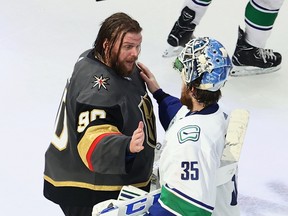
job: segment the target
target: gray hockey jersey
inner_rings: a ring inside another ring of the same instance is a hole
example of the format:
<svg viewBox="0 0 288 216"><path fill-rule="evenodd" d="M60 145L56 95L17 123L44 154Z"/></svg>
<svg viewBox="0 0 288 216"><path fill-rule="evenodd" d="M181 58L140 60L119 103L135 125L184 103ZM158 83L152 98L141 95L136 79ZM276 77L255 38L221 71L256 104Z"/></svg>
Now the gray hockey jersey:
<svg viewBox="0 0 288 216"><path fill-rule="evenodd" d="M152 103L146 91L145 86L137 69L128 77L119 76L115 71L99 61L89 56L90 50L82 54L76 64L71 78L68 82L64 92L57 116L54 135L45 155L44 188L44 195L49 199L57 203L71 203L68 197L74 196L73 200L80 199L76 203L82 203L88 205L93 201L94 192L100 191L119 191L123 185L133 185L137 187L144 187L148 185L151 177L156 139L156 129ZM139 121L143 121L145 133L144 150L136 154L131 154L128 149L132 134L138 125Z"/></svg>

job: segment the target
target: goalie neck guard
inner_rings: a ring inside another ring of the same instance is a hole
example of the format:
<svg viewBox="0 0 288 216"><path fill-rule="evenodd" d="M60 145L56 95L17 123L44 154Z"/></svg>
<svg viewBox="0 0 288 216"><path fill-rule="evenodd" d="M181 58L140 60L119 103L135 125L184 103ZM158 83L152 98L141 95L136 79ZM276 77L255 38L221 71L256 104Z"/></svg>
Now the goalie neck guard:
<svg viewBox="0 0 288 216"><path fill-rule="evenodd" d="M197 88L204 90L212 91L216 91L220 89L224 84L228 77L230 71L232 67L231 60L226 50L222 44L216 40L208 37L201 37L190 40L185 47L176 59L174 63L174 68L181 72L185 83L188 85L202 75L200 86Z"/></svg>

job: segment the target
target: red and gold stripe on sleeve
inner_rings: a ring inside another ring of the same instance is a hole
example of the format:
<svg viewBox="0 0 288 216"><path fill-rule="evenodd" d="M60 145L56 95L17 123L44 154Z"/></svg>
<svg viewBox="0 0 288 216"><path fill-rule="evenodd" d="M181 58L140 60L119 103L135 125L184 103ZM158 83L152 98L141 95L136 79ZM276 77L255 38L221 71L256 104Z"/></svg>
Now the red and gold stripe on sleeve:
<svg viewBox="0 0 288 216"><path fill-rule="evenodd" d="M118 128L112 125L106 124L104 125L100 125L89 127L86 131L84 135L78 144L78 151L81 158L85 165L92 171L93 171L93 166L91 162L91 157L93 152L97 145L104 137L115 134L121 134L118 129Z"/></svg>

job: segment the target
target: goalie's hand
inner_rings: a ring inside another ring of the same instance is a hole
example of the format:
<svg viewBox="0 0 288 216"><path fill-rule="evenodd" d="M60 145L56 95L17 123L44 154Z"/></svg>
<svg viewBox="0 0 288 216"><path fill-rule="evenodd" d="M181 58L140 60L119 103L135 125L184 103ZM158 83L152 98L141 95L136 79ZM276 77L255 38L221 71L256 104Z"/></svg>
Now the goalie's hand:
<svg viewBox="0 0 288 216"><path fill-rule="evenodd" d="M131 153L137 153L143 150L144 148L143 144L144 142L145 137L144 130L144 125L142 121L140 121L138 125L138 128L133 132L132 139L131 138L129 149Z"/></svg>
<svg viewBox="0 0 288 216"><path fill-rule="evenodd" d="M148 90L153 94L153 93L159 89L160 89L160 87L155 78L155 77L151 71L143 64L139 62L137 62L137 64L141 70L140 75L145 82L146 82Z"/></svg>

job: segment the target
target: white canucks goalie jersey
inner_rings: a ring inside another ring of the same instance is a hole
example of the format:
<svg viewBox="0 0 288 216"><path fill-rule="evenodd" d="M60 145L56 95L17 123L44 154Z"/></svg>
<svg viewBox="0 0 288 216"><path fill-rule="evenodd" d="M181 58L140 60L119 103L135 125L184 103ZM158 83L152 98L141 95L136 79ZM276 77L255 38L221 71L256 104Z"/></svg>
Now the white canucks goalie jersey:
<svg viewBox="0 0 288 216"><path fill-rule="evenodd" d="M223 185L217 186L216 175L217 170L221 165L221 158L224 146L226 133L228 124L227 115L220 109L218 104L211 105L196 113L190 113L186 106L181 106L180 100L166 94L161 89L153 94L159 105L159 115L162 125L166 131L164 143L164 149L161 155L159 167L160 176L161 194L159 200L150 207L148 215L166 216L173 215L202 216L236 216L240 215L237 203L237 193L235 176L229 181Z"/></svg>

